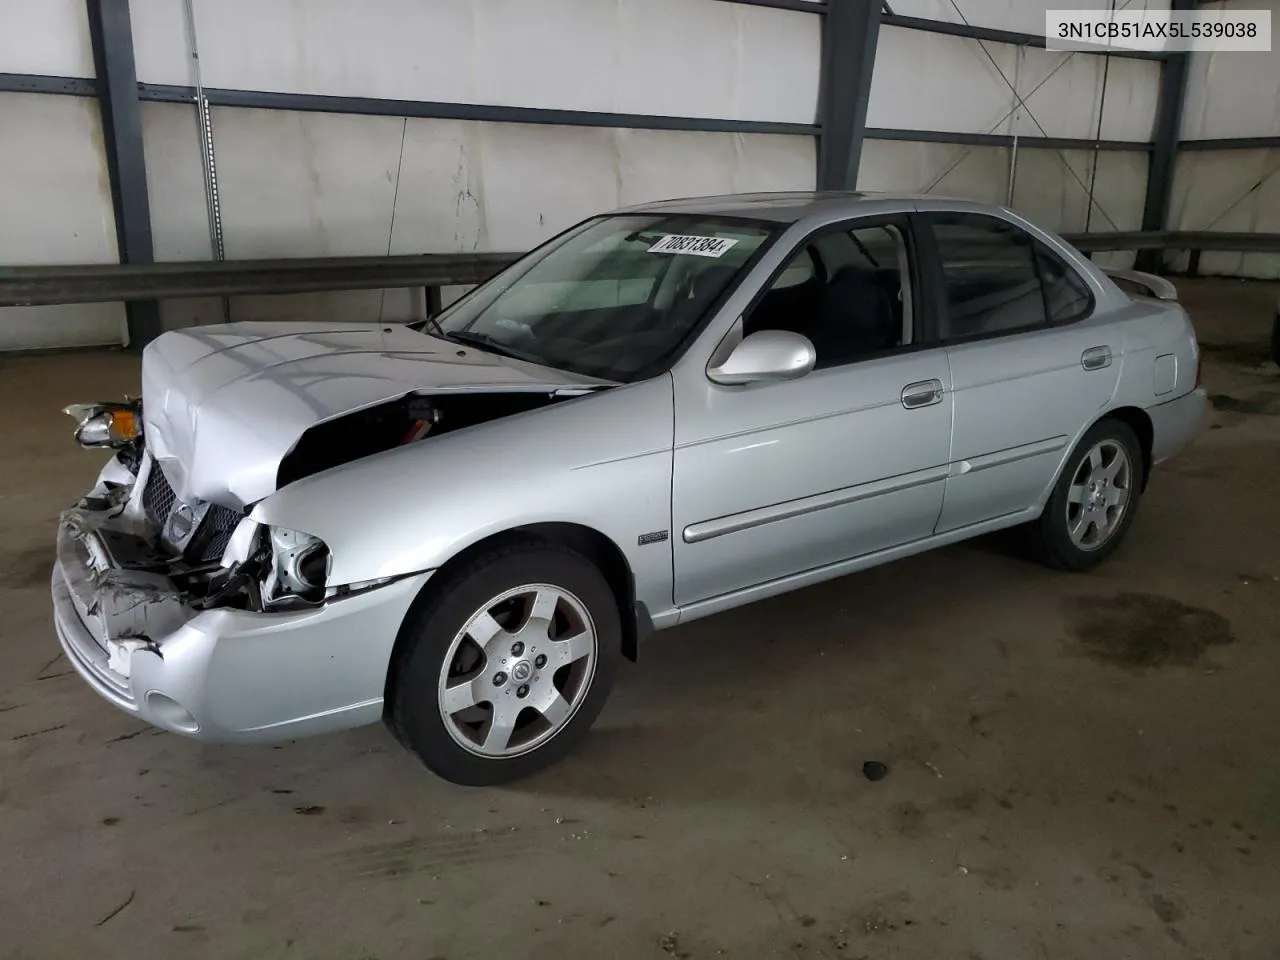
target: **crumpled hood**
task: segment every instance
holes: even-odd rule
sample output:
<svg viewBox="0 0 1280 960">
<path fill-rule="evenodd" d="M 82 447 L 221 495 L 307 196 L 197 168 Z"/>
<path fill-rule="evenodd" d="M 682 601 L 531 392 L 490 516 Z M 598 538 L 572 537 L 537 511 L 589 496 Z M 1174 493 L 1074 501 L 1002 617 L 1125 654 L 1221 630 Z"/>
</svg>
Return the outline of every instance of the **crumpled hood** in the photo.
<svg viewBox="0 0 1280 960">
<path fill-rule="evenodd" d="M 145 348 L 142 368 L 144 429 L 147 446 L 182 501 L 206 500 L 240 509 L 275 491 L 278 465 L 306 430 L 318 423 L 412 393 L 542 391 L 598 385 L 600 381 L 500 357 L 423 334 L 398 325 L 270 322 L 255 322 L 199 327 L 165 333 Z"/>
</svg>

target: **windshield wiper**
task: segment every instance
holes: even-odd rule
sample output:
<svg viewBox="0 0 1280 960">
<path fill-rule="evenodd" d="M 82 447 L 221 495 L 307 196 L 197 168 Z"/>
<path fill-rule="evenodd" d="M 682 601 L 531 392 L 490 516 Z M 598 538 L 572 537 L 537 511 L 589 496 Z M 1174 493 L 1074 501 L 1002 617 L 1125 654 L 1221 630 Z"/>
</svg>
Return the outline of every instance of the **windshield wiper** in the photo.
<svg viewBox="0 0 1280 960">
<path fill-rule="evenodd" d="M 545 360 L 511 347 L 488 334 L 468 331 L 456 331 L 442 335 L 447 339 L 454 342 L 473 346 L 485 351 L 499 355 L 534 363 L 545 365 Z"/>
<path fill-rule="evenodd" d="M 443 329 L 436 318 L 431 316 L 406 324 L 407 328 L 420 332 L 425 328 L 429 328 L 432 334 L 442 339 L 448 339 L 448 336 Z"/>
</svg>

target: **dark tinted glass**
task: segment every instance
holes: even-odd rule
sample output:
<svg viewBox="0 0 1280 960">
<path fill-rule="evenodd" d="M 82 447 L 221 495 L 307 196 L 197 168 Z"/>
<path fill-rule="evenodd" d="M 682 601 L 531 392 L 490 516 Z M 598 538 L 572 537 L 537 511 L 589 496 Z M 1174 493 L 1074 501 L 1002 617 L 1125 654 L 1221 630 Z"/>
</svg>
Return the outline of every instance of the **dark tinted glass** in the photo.
<svg viewBox="0 0 1280 960">
<path fill-rule="evenodd" d="M 1038 243 L 1036 249 L 1047 304 L 1050 323 L 1062 323 L 1077 319 L 1087 314 L 1092 306 L 1092 297 L 1084 282 L 1076 272 L 1057 256 Z"/>
<path fill-rule="evenodd" d="M 905 262 L 905 243 L 899 226 L 885 223 L 845 230 L 830 230 L 811 238 L 797 251 L 744 321 L 745 335 L 764 330 L 786 330 L 802 334 L 813 343 L 817 356 L 816 368 L 839 366 L 901 346 L 907 342 L 900 266 Z"/>
<path fill-rule="evenodd" d="M 1009 331 L 1042 325 L 1046 322 L 1046 307 L 1037 270 L 1031 238 L 1012 224 L 994 218 L 971 215 L 955 215 L 933 221 L 933 231 L 941 263 L 949 308 L 943 331 L 947 339 Z"/>
</svg>

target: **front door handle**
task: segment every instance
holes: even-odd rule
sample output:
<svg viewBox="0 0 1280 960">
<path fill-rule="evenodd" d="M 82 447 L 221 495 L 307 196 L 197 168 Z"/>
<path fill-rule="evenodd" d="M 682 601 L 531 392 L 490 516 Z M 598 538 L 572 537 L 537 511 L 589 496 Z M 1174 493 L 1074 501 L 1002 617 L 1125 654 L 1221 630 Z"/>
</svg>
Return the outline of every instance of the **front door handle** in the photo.
<svg viewBox="0 0 1280 960">
<path fill-rule="evenodd" d="M 901 403 L 905 409 L 915 409 L 936 404 L 942 400 L 943 392 L 943 386 L 941 380 L 933 379 L 909 384 L 902 389 L 901 396 Z"/>
<path fill-rule="evenodd" d="M 1081 356 L 1081 366 L 1086 370 L 1092 371 L 1108 367 L 1112 361 L 1112 354 L 1109 346 L 1101 345 L 1086 349 Z"/>
</svg>

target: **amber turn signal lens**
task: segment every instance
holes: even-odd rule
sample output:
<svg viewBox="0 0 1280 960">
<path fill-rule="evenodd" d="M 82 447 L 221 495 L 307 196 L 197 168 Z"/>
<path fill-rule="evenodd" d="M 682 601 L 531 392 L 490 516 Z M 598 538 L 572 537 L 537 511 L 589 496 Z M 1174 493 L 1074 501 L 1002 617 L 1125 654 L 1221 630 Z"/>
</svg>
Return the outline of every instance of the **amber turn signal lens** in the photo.
<svg viewBox="0 0 1280 960">
<path fill-rule="evenodd" d="M 77 421 L 76 438 L 81 445 L 87 447 L 124 447 L 138 439 L 143 432 L 137 404 L 98 403 L 94 404 L 74 404 L 64 408 L 64 412 Z"/>
<path fill-rule="evenodd" d="M 111 423 L 112 433 L 121 440 L 131 440 L 139 434 L 136 412 L 130 410 L 118 409 L 111 412 Z"/>
</svg>

